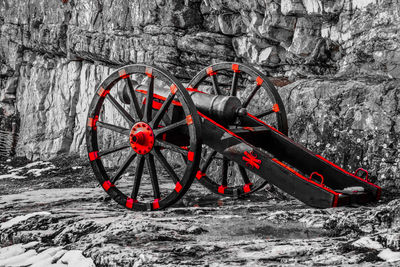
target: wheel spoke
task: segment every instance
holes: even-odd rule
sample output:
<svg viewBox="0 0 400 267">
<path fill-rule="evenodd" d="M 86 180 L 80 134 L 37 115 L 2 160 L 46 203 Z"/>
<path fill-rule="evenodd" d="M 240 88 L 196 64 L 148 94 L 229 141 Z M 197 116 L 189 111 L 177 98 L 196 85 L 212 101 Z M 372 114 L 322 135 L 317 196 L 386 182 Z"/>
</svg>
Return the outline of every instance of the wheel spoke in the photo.
<svg viewBox="0 0 400 267">
<path fill-rule="evenodd" d="M 153 152 L 155 153 L 153 153 L 156 158 L 161 164 L 168 173 L 169 175 L 172 179 L 175 184 L 180 181 L 177 175 L 173 169 L 162 154 L 158 149 L 154 149 Z"/>
<path fill-rule="evenodd" d="M 233 77 L 231 88 L 231 96 L 236 96 L 237 94 L 237 87 L 239 75 L 239 72 L 234 72 Z"/>
<path fill-rule="evenodd" d="M 128 135 L 130 134 L 130 130 L 119 126 L 107 123 L 100 121 L 98 121 L 96 125 L 113 131 L 124 135 Z"/>
<path fill-rule="evenodd" d="M 260 118 L 262 118 L 263 117 L 271 114 L 274 113 L 274 110 L 271 109 L 271 110 L 260 113 L 255 115 L 255 117 Z"/>
<path fill-rule="evenodd" d="M 98 157 L 104 156 L 109 154 L 114 153 L 123 149 L 128 148 L 131 146 L 128 144 L 120 144 L 116 146 L 114 146 L 114 147 L 99 151 L 98 155 L 100 156 Z"/>
<path fill-rule="evenodd" d="M 227 186 L 228 167 L 229 161 L 226 157 L 223 157 L 223 161 L 222 170 L 221 169 L 222 173 L 222 186 Z"/>
<path fill-rule="evenodd" d="M 137 161 L 137 165 L 135 174 L 134 183 L 131 195 L 131 198 L 136 200 L 137 198 L 143 172 L 144 163 L 145 161 L 145 157 L 141 155 L 140 154 Z"/>
<path fill-rule="evenodd" d="M 135 112 L 138 116 L 140 120 L 141 119 L 143 118 L 142 110 L 140 108 L 140 106 L 138 100 L 136 96 L 134 87 L 133 86 L 132 81 L 129 76 L 125 79 L 127 86 L 128 84 L 129 91 L 128 89 L 130 101 L 130 108 L 131 114 L 135 114 Z M 132 104 L 133 102 L 133 106 Z"/>
<path fill-rule="evenodd" d="M 160 197 L 160 192 L 158 180 L 157 176 L 156 169 L 154 161 L 154 158 L 152 154 L 148 154 L 146 157 L 146 161 L 147 165 L 149 171 L 153 189 L 155 199 L 159 199 Z"/>
<path fill-rule="evenodd" d="M 128 157 L 124 162 L 119 168 L 116 173 L 110 180 L 113 184 L 118 180 L 120 179 L 122 175 L 126 170 L 129 166 L 132 161 L 133 161 L 137 154 L 132 150 Z"/>
<path fill-rule="evenodd" d="M 161 147 L 164 148 L 169 149 L 176 152 L 185 155 L 183 156 L 187 156 L 188 152 L 188 151 L 180 147 L 166 141 L 158 139 L 156 139 L 155 142 L 155 146 Z"/>
<path fill-rule="evenodd" d="M 164 102 L 159 110 L 156 114 L 153 121 L 153 128 L 156 128 L 159 124 L 161 120 L 164 116 L 168 109 L 168 108 L 172 102 L 175 96 L 175 94 L 172 94 L 170 93 L 167 98 Z"/>
<path fill-rule="evenodd" d="M 185 125 L 187 124 L 186 119 L 182 120 L 177 122 L 164 127 L 156 129 L 152 129 L 156 137 L 157 136 L 161 134 L 174 129 L 183 125 Z"/>
<path fill-rule="evenodd" d="M 246 172 L 245 168 L 237 164 L 239 171 L 242 177 L 245 184 L 249 184 L 250 182 L 250 180 Z"/>
<path fill-rule="evenodd" d="M 248 97 L 244 102 L 243 104 L 243 108 L 246 108 L 255 95 L 259 89 L 260 89 L 261 85 L 256 85 L 256 86 L 252 91 Z"/>
<path fill-rule="evenodd" d="M 111 103 L 117 110 L 125 119 L 129 124 L 129 125 L 133 125 L 134 121 L 135 121 L 134 119 L 118 102 L 111 94 L 107 94 L 106 99 L 108 99 Z"/>
<path fill-rule="evenodd" d="M 214 149 L 207 157 L 205 160 L 205 162 L 202 168 L 201 167 L 201 172 L 205 173 L 207 169 L 211 163 L 217 152 Z"/>
<path fill-rule="evenodd" d="M 213 86 L 214 94 L 218 95 L 222 95 L 221 94 L 219 87 L 217 78 L 216 74 L 215 74 L 211 76 L 212 78 L 212 82 Z"/>
<path fill-rule="evenodd" d="M 154 76 L 151 76 L 150 80 L 149 89 L 147 90 L 147 94 L 145 107 L 144 112 L 144 118 L 143 116 L 144 121 L 150 122 L 152 119 L 152 108 L 153 102 L 154 84 Z"/>
</svg>

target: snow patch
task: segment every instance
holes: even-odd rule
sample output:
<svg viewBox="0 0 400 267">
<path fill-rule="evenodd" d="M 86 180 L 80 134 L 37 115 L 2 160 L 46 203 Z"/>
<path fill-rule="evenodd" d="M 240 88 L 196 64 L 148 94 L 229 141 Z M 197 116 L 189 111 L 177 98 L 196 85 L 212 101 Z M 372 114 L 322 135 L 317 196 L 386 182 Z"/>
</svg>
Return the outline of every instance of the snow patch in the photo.
<svg viewBox="0 0 400 267">
<path fill-rule="evenodd" d="M 1 229 L 5 229 L 13 226 L 14 225 L 24 221 L 30 218 L 37 216 L 44 216 L 51 215 L 51 213 L 49 212 L 33 212 L 35 213 L 31 213 L 24 215 L 18 216 L 12 219 L 1 224 L 0 230 Z"/>
<path fill-rule="evenodd" d="M 353 245 L 357 247 L 363 247 L 371 249 L 379 250 L 383 249 L 383 246 L 378 242 L 373 240 L 369 237 L 363 237 L 357 240 L 358 241 L 353 242 Z"/>
<path fill-rule="evenodd" d="M 0 175 L 0 180 L 3 179 L 23 179 L 27 177 L 25 176 L 17 175 L 19 174 L 15 172 L 13 172 L 9 174 Z"/>
<path fill-rule="evenodd" d="M 379 257 L 384 260 L 390 262 L 395 262 L 400 261 L 400 252 L 394 252 L 390 249 L 388 248 L 383 250 L 378 254 L 378 258 Z"/>
</svg>

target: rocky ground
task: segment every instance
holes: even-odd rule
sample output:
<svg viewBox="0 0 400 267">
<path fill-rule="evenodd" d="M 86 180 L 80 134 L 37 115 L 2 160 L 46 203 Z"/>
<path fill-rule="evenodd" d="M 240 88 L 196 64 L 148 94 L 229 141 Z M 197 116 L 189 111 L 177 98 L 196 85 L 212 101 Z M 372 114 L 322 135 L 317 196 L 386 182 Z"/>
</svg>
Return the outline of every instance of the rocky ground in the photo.
<svg viewBox="0 0 400 267">
<path fill-rule="evenodd" d="M 125 210 L 109 199 L 93 179 L 90 167 L 85 160 L 59 157 L 50 162 L 31 162 L 21 159 L 0 161 L 0 223 L 0 266 L 89 266 L 154 266 L 199 265 L 203 266 L 268 265 L 280 266 L 293 265 L 351 265 L 400 266 L 400 198 L 386 195 L 378 204 L 364 207 L 351 207 L 319 210 L 310 208 L 295 200 L 283 199 L 264 190 L 246 199 L 220 198 L 209 193 L 196 182 L 185 198 L 173 207 L 163 211 L 138 213 Z"/>
</svg>

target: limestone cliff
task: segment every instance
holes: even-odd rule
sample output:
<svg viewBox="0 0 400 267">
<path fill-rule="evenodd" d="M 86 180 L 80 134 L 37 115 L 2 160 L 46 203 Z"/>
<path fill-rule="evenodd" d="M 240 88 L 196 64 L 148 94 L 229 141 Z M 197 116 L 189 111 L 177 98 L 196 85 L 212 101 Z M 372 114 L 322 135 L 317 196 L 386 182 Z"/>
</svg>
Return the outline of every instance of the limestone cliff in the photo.
<svg viewBox="0 0 400 267">
<path fill-rule="evenodd" d="M 398 153 L 400 126 L 398 117 L 400 65 L 400 50 L 398 33 L 400 29 L 400 0 L 178 0 L 134 1 L 116 0 L 0 0 L 0 82 L 1 102 L 0 126 L 9 117 L 17 115 L 21 121 L 18 153 L 32 159 L 48 158 L 61 153 L 76 153 L 85 154 L 84 131 L 88 103 L 97 84 L 115 68 L 122 65 L 141 62 L 152 63 L 165 67 L 183 81 L 188 80 L 202 67 L 218 61 L 241 61 L 253 64 L 275 79 L 289 113 L 290 136 L 348 169 L 362 167 L 372 170 L 372 175 L 378 176 L 378 183 L 387 188 L 400 188 L 397 172 L 400 166 Z"/>
</svg>

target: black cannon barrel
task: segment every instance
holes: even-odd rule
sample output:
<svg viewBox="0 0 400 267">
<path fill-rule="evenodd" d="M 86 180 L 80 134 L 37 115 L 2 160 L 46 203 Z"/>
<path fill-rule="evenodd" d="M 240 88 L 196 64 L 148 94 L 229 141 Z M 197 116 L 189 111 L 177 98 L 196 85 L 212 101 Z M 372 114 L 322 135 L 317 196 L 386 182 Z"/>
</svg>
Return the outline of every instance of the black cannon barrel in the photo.
<svg viewBox="0 0 400 267">
<path fill-rule="evenodd" d="M 212 118 L 217 120 L 223 124 L 228 124 L 234 122 L 237 117 L 238 112 L 242 107 L 241 101 L 237 97 L 233 96 L 214 95 L 205 93 L 195 90 L 188 90 L 189 93 L 195 105 L 200 112 Z M 165 99 L 169 94 L 171 90 L 167 87 L 163 86 L 159 86 L 158 87 L 156 83 L 154 90 L 154 94 L 160 96 Z M 126 86 L 119 95 L 122 102 L 129 104 L 129 98 L 127 92 L 127 88 Z M 135 91 L 143 93 L 147 92 L 148 86 L 146 85 L 135 85 Z"/>
</svg>

